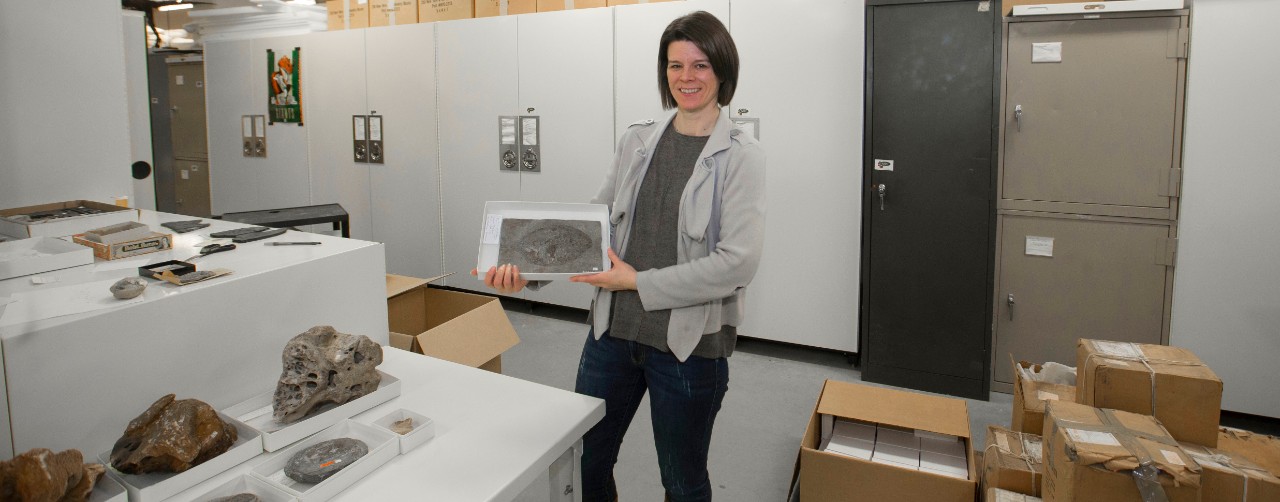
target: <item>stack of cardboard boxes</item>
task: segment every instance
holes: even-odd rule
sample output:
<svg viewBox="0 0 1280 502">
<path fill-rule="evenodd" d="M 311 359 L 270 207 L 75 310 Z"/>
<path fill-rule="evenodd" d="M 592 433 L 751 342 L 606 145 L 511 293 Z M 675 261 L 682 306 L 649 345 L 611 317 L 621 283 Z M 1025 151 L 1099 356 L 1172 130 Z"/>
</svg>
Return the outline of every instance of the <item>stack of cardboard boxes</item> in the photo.
<svg viewBox="0 0 1280 502">
<path fill-rule="evenodd" d="M 646 3 L 668 2 L 676 0 L 327 0 L 328 16 L 328 31 L 365 28 L 509 15 Z"/>
<path fill-rule="evenodd" d="M 1256 502 L 1280 500 L 1280 481 L 1274 473 L 1280 462 L 1267 468 L 1266 459 L 1280 459 L 1280 439 L 1218 427 L 1223 382 L 1190 351 L 1175 347 L 1081 339 L 1077 345 L 1077 379 L 1075 387 L 1037 382 L 1039 366 L 1019 361 L 1014 383 L 1013 430 L 989 427 L 983 461 L 982 486 L 989 500 L 1017 500 L 996 498 L 998 490 L 1021 495 L 1029 500 L 1064 501 L 1138 502 L 1150 500 L 1217 502 Z"/>
</svg>

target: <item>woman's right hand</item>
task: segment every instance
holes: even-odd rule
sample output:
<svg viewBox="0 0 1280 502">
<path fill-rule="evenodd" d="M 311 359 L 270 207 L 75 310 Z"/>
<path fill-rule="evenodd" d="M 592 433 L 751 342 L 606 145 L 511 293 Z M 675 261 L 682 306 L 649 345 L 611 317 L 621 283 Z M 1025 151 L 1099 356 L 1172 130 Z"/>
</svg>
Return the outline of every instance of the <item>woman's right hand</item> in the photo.
<svg viewBox="0 0 1280 502">
<path fill-rule="evenodd" d="M 492 288 L 501 294 L 509 295 L 517 293 L 526 287 L 529 281 L 521 278 L 518 267 L 510 264 L 492 267 L 486 272 L 484 279 L 486 286 Z M 478 269 L 472 269 L 470 273 L 474 276 L 478 276 Z"/>
</svg>

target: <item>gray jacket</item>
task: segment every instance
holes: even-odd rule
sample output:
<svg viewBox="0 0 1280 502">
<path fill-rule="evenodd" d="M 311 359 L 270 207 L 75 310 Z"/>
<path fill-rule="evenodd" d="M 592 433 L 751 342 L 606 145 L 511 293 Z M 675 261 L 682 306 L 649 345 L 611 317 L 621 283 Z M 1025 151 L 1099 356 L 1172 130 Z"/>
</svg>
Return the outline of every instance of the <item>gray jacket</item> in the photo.
<svg viewBox="0 0 1280 502">
<path fill-rule="evenodd" d="M 671 352 L 681 361 L 686 360 L 700 341 L 702 335 L 719 331 L 723 325 L 739 326 L 744 316 L 746 288 L 756 273 L 763 248 L 765 215 L 765 154 L 757 140 L 735 126 L 728 117 L 728 110 L 723 110 L 682 194 L 679 211 L 677 265 L 637 272 L 637 290 L 645 310 L 672 309 L 667 339 Z M 673 113 L 661 122 L 643 121 L 629 127 L 619 142 L 613 165 L 602 187 L 592 202 L 610 205 L 611 245 L 624 261 L 636 197 L 659 139 L 674 117 Z M 612 292 L 598 288 L 591 308 L 594 333 L 598 339 L 608 327 Z"/>
</svg>

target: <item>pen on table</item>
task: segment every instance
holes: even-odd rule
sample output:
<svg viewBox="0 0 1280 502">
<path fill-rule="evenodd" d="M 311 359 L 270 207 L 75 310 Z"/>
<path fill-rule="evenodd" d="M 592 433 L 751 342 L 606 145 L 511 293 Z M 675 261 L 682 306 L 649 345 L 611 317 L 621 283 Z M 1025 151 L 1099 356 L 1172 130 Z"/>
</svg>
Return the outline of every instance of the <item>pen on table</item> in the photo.
<svg viewBox="0 0 1280 502">
<path fill-rule="evenodd" d="M 268 242 L 264 245 L 271 246 L 277 246 L 300 245 L 320 245 L 321 242 L 308 241 L 302 242 L 296 242 L 293 241 L 289 242 Z"/>
</svg>

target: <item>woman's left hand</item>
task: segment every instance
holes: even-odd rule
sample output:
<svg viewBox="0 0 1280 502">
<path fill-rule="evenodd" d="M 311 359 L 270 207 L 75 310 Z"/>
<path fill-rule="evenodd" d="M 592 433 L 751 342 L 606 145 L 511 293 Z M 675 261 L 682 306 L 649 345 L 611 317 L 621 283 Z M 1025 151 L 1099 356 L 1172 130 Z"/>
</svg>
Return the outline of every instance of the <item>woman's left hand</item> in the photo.
<svg viewBox="0 0 1280 502">
<path fill-rule="evenodd" d="M 571 282 L 585 283 L 611 291 L 636 290 L 636 272 L 634 268 L 619 258 L 612 249 L 607 249 L 608 255 L 611 262 L 611 269 L 601 273 L 577 275 L 569 278 Z"/>
</svg>

